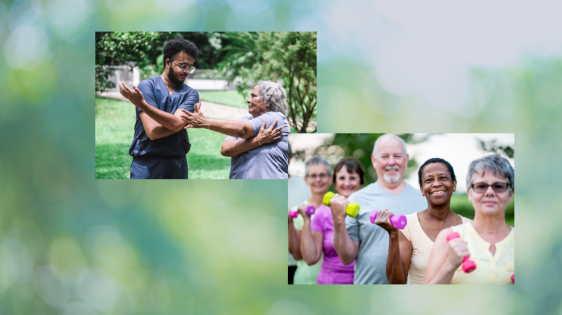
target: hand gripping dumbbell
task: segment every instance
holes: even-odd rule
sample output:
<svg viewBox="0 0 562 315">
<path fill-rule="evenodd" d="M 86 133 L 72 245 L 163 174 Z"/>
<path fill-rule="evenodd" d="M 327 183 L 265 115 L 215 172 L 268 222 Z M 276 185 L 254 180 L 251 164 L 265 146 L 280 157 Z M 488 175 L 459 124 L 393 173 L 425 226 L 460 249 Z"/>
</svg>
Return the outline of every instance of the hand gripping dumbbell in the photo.
<svg viewBox="0 0 562 315">
<path fill-rule="evenodd" d="M 403 229 L 405 228 L 407 224 L 407 220 L 406 216 L 402 215 L 393 215 L 390 217 L 390 221 L 394 228 L 399 229 Z M 370 216 L 370 219 L 371 223 L 375 224 L 375 222 L 378 212 L 378 210 L 373 210 Z"/>
<path fill-rule="evenodd" d="M 315 212 L 315 207 L 311 205 L 308 205 L 305 210 L 306 213 L 310 216 L 314 214 Z M 289 211 L 289 216 L 290 214 L 291 218 L 296 218 L 298 215 L 298 211 Z"/>
<path fill-rule="evenodd" d="M 514 283 L 514 273 L 511 277 L 512 282 Z"/>
<path fill-rule="evenodd" d="M 358 204 L 353 202 L 350 202 L 347 206 L 345 211 L 347 215 L 351 217 L 355 217 L 358 215 L 360 208 Z M 335 195 L 333 192 L 327 192 L 323 198 L 323 202 L 326 206 L 330 207 L 330 202 L 331 198 Z"/>
<path fill-rule="evenodd" d="M 469 273 L 475 270 L 476 266 L 475 262 L 469 259 L 469 255 L 463 258 L 462 268 L 465 273 Z M 460 235 L 456 232 L 452 232 L 447 235 L 447 242 L 448 242 L 453 239 L 460 238 Z"/>
</svg>

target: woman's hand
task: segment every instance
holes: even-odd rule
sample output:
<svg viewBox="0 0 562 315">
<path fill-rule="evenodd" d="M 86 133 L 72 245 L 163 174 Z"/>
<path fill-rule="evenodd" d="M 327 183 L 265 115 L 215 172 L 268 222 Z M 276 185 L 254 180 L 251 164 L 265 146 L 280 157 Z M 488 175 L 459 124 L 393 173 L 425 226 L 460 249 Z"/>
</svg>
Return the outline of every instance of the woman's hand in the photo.
<svg viewBox="0 0 562 315">
<path fill-rule="evenodd" d="M 306 209 L 308 206 L 309 205 L 302 204 L 300 206 L 299 204 L 298 211 L 301 216 L 302 216 L 304 221 L 309 220 L 310 220 L 310 216 L 306 213 Z"/>
<path fill-rule="evenodd" d="M 129 100 L 133 104 L 138 106 L 139 105 L 144 101 L 144 97 L 142 93 L 137 87 L 133 85 L 133 89 L 128 88 L 128 86 L 122 81 L 119 85 L 119 90 L 122 96 Z"/>
<path fill-rule="evenodd" d="M 183 129 L 194 128 L 205 128 L 210 129 L 210 124 L 209 119 L 206 118 L 200 110 L 201 106 L 201 97 L 198 103 L 194 105 L 194 114 L 188 111 L 183 109 L 181 110 L 180 117 L 188 124 Z"/>
<path fill-rule="evenodd" d="M 390 221 L 390 217 L 395 214 L 389 212 L 386 208 L 383 210 L 379 210 L 376 217 L 375 222 L 377 225 L 384 229 L 390 234 L 390 233 L 398 231 L 398 229 L 394 228 L 394 227 Z"/>
<path fill-rule="evenodd" d="M 344 197 L 338 194 L 336 194 L 331 198 L 330 203 L 330 208 L 332 212 L 333 221 L 335 222 L 339 220 L 341 220 L 338 222 L 345 221 L 346 213 L 346 208 L 347 206 L 350 202 Z"/>
<path fill-rule="evenodd" d="M 468 250 L 467 243 L 460 238 L 449 240 L 448 244 L 449 248 L 448 253 L 447 263 L 451 269 L 456 269 L 462 264 L 464 257 L 471 255 Z"/>
<path fill-rule="evenodd" d="M 293 219 L 290 214 L 290 210 L 291 211 L 289 208 L 288 213 L 288 223 L 289 225 L 293 224 Z"/>
<path fill-rule="evenodd" d="M 278 139 L 281 137 L 280 135 L 283 129 L 283 126 L 273 129 L 273 127 L 277 124 L 278 120 L 275 121 L 270 127 L 266 129 L 266 121 L 264 120 L 260 129 L 258 135 L 255 136 L 255 140 L 260 144 L 260 146 L 266 143 L 268 143 Z"/>
</svg>

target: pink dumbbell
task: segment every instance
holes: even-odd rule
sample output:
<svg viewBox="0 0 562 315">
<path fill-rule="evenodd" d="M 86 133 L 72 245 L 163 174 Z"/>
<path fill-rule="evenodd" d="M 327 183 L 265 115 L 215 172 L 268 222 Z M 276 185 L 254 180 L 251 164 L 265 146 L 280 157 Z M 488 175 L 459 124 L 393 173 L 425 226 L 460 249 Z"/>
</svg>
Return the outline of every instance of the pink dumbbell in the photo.
<svg viewBox="0 0 562 315">
<path fill-rule="evenodd" d="M 511 277 L 512 282 L 514 283 L 514 273 Z"/>
<path fill-rule="evenodd" d="M 394 228 L 399 229 L 403 229 L 405 228 L 407 224 L 407 220 L 406 216 L 402 215 L 393 215 L 390 217 L 390 221 Z M 378 212 L 378 210 L 373 210 L 370 216 L 370 219 L 371 223 L 375 224 L 375 222 Z"/>
<path fill-rule="evenodd" d="M 310 216 L 314 214 L 316 209 L 315 208 L 314 206 L 310 205 L 308 205 L 305 210 L 308 215 Z M 289 211 L 289 216 L 290 214 L 291 218 L 296 218 L 298 215 L 298 211 Z"/>
<path fill-rule="evenodd" d="M 469 255 L 463 258 L 462 268 L 465 273 L 469 273 L 475 270 L 476 266 L 475 262 L 469 259 Z M 448 234 L 447 239 L 446 237 L 447 241 L 448 242 L 453 239 L 460 238 L 460 235 L 456 232 L 452 232 Z"/>
</svg>

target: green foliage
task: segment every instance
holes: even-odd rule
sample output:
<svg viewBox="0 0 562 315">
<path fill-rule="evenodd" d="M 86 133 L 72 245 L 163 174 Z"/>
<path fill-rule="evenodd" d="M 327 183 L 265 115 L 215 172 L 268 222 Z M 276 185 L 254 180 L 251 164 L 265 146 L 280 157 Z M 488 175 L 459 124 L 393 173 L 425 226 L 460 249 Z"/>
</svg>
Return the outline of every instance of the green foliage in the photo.
<svg viewBox="0 0 562 315">
<path fill-rule="evenodd" d="M 236 83 L 239 93 L 261 80 L 282 81 L 287 93 L 288 113 L 287 117 L 292 128 L 305 133 L 310 122 L 316 119 L 317 91 L 317 64 L 316 60 L 317 46 L 317 32 L 239 32 L 223 34 L 223 38 L 230 40 L 230 44 L 224 47 L 223 51 L 229 52 L 220 64 L 227 75 L 228 81 Z"/>
<path fill-rule="evenodd" d="M 95 65 L 96 73 L 96 91 L 102 92 L 109 88 L 115 87 L 113 82 L 106 81 L 115 68 L 111 66 L 123 65 L 129 65 L 131 68 L 135 65 L 143 68 L 151 65 L 154 52 L 161 48 L 164 41 L 170 36 L 163 36 L 163 33 L 151 32 L 96 32 L 96 41 L 95 45 L 96 53 L 96 61 Z"/>
<path fill-rule="evenodd" d="M 163 48 L 166 42 L 172 38 L 181 37 L 190 40 L 198 47 L 199 55 L 193 64 L 199 69 L 213 69 L 226 53 L 221 51 L 223 45 L 228 44 L 229 40 L 222 37 L 222 33 L 210 32 L 96 32 L 96 41 L 95 45 L 96 55 L 96 91 L 102 92 L 109 88 L 115 87 L 113 83 L 107 81 L 108 77 L 114 70 L 113 66 L 121 65 L 138 66 L 141 70 L 141 79 L 145 79 L 156 74 L 161 74 L 164 68 L 163 53 Z"/>
<path fill-rule="evenodd" d="M 481 149 L 486 152 L 497 153 L 502 153 L 509 158 L 514 158 L 514 145 L 502 145 L 497 143 L 497 139 L 494 139 L 489 141 L 479 140 L 479 144 Z"/>
</svg>

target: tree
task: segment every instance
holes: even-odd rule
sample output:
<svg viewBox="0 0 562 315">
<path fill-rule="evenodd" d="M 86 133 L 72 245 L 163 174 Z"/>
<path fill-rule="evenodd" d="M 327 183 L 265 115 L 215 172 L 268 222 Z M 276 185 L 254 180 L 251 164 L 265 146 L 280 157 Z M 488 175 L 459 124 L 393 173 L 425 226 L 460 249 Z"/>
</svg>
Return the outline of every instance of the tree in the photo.
<svg viewBox="0 0 562 315">
<path fill-rule="evenodd" d="M 133 64 L 140 67 L 143 67 L 151 64 L 154 53 L 162 44 L 164 38 L 163 33 L 151 32 L 96 32 L 96 61 L 95 65 L 96 75 L 96 91 L 102 92 L 109 88 L 114 88 L 115 84 L 108 79 L 115 69 L 116 65 L 126 65 L 130 66 L 132 71 Z"/>
<path fill-rule="evenodd" d="M 168 40 L 177 37 L 181 37 L 191 41 L 198 47 L 199 55 L 193 64 L 199 69 L 213 69 L 227 52 L 222 52 L 223 45 L 229 44 L 229 40 L 222 37 L 222 33 L 214 32 L 96 32 L 96 60 L 95 64 L 96 74 L 96 91 L 102 92 L 109 88 L 114 88 L 115 84 L 107 79 L 115 70 L 115 66 L 121 65 L 134 66 L 141 68 L 141 72 L 151 74 L 155 72 L 159 73 L 163 72 L 163 47 Z"/>
<path fill-rule="evenodd" d="M 498 144 L 497 139 L 489 140 L 491 141 L 486 141 L 478 139 L 480 148 L 481 149 L 486 152 L 497 153 L 502 153 L 509 158 L 513 159 L 514 157 L 514 146 L 512 145 L 502 145 Z"/>
<path fill-rule="evenodd" d="M 306 132 L 311 121 L 316 119 L 317 91 L 317 64 L 316 60 L 317 44 L 317 32 L 241 32 L 239 33 L 225 33 L 224 38 L 230 40 L 230 44 L 222 49 L 228 53 L 221 65 L 229 81 L 236 84 L 239 92 L 245 97 L 245 90 L 255 84 L 260 80 L 282 81 L 287 93 L 288 113 L 288 119 L 291 127 L 302 133 Z"/>
</svg>

